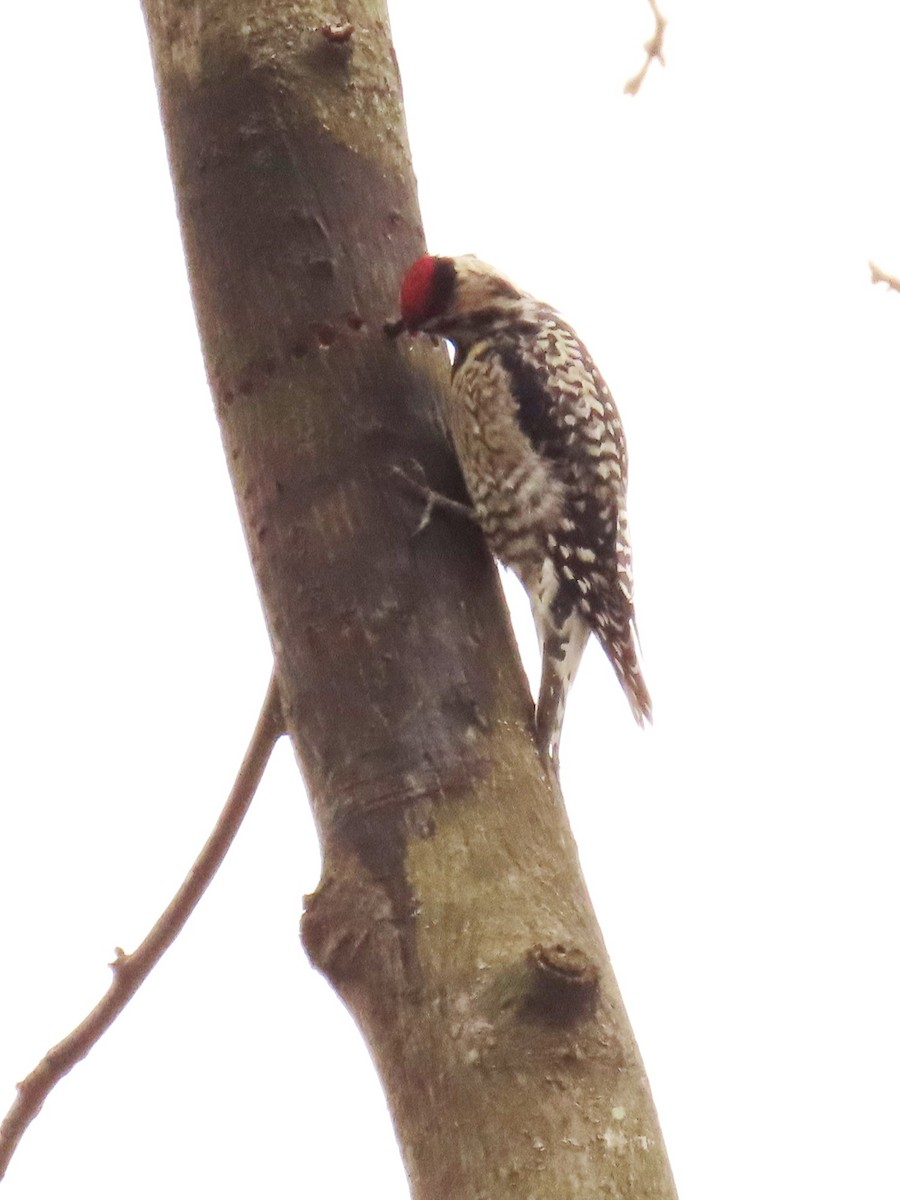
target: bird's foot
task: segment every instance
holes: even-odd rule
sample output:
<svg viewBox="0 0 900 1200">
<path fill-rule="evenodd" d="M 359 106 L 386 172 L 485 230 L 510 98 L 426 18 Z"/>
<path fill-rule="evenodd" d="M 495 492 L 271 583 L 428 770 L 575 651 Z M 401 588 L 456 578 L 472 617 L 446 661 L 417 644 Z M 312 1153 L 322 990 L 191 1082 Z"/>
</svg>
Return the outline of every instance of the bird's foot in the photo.
<svg viewBox="0 0 900 1200">
<path fill-rule="evenodd" d="M 415 537 L 422 533 L 431 521 L 433 514 L 437 510 L 470 520 L 477 520 L 475 512 L 471 506 L 453 499 L 435 491 L 425 483 L 413 478 L 398 466 L 392 466 L 391 471 L 406 487 L 422 499 L 425 506 L 420 521 L 412 536 Z M 417 463 L 418 470 L 424 475 L 421 466 Z"/>
</svg>

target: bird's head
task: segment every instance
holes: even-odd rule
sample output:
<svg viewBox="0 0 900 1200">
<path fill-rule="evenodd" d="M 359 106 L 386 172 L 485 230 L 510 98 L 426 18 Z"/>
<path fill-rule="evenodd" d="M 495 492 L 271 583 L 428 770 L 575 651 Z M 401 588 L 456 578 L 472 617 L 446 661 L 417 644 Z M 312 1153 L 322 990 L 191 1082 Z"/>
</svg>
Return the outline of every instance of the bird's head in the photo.
<svg viewBox="0 0 900 1200">
<path fill-rule="evenodd" d="M 414 261 L 405 274 L 400 291 L 401 321 L 392 327 L 393 331 L 424 332 L 435 333 L 453 340 L 465 336 L 480 326 L 485 327 L 514 317 L 528 297 L 490 266 L 471 255 L 448 257 L 425 255 Z"/>
</svg>

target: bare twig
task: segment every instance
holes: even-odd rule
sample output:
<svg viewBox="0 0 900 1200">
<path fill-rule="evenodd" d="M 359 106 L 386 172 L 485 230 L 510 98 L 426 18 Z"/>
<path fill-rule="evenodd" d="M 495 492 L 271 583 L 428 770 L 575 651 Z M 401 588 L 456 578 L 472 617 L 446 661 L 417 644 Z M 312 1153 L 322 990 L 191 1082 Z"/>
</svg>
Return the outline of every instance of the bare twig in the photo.
<svg viewBox="0 0 900 1200">
<path fill-rule="evenodd" d="M 653 59 L 658 59 L 661 66 L 665 66 L 665 60 L 663 54 L 663 42 L 666 20 L 661 14 L 655 0 L 649 0 L 655 19 L 655 29 L 652 37 L 644 45 L 646 56 L 644 64 L 638 73 L 626 83 L 624 90 L 626 94 L 636 95 L 642 84 Z"/>
<path fill-rule="evenodd" d="M 0 1176 L 1 1180 L 21 1137 L 54 1086 L 78 1062 L 83 1059 L 117 1017 L 180 932 L 225 857 L 254 796 L 276 740 L 284 732 L 277 684 L 274 671 L 259 717 L 229 797 L 208 840 L 175 896 L 136 951 L 127 955 L 118 947 L 112 964 L 113 977 L 107 993 L 81 1023 L 47 1053 L 31 1073 L 18 1085 L 18 1094 L 0 1126 Z"/>
<path fill-rule="evenodd" d="M 875 263 L 870 260 L 869 264 L 873 284 L 883 283 L 887 284 L 888 288 L 900 292 L 900 277 L 889 275 L 879 268 Z"/>
</svg>

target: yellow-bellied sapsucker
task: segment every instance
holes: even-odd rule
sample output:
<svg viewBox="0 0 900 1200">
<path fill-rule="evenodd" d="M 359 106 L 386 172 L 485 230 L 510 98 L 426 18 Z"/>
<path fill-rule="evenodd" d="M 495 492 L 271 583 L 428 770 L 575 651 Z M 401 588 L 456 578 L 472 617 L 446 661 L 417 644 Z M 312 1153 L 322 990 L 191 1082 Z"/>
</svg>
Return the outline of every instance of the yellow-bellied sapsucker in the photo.
<svg viewBox="0 0 900 1200">
<path fill-rule="evenodd" d="M 631 555 L 626 511 L 627 455 L 620 417 L 609 391 L 583 343 L 553 309 L 520 290 L 473 255 L 453 258 L 425 255 L 410 266 L 401 285 L 401 321 L 393 329 L 438 334 L 456 346 L 446 419 L 479 524 L 494 555 L 517 574 L 528 593 L 542 649 L 542 676 L 536 710 L 538 742 L 556 764 L 566 696 L 591 631 L 597 635 L 640 723 L 651 717 L 651 701 L 638 662 L 632 593 Z"/>
</svg>

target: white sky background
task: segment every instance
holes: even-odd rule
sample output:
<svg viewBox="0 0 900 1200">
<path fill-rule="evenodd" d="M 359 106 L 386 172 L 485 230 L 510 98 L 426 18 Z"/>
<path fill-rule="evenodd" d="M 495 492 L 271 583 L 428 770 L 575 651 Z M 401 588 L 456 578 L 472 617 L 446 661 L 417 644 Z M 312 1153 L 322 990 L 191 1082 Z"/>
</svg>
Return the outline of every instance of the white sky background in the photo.
<svg viewBox="0 0 900 1200">
<path fill-rule="evenodd" d="M 573 695 L 563 745 L 565 790 L 587 877 L 650 1075 L 682 1200 L 898 1197 L 897 746 L 897 548 L 900 296 L 870 285 L 866 259 L 900 272 L 900 157 L 897 153 L 899 8 L 885 0 L 840 4 L 670 0 L 666 71 L 654 66 L 636 100 L 621 95 L 653 24 L 644 1 L 391 3 L 426 229 L 437 253 L 476 252 L 561 309 L 585 337 L 617 398 L 629 433 L 637 606 L 657 724 L 640 735 L 599 649 L 590 652 Z M 115 944 L 133 949 L 182 878 L 226 796 L 267 683 L 269 651 L 196 343 L 146 43 L 137 1 L 48 2 L 5 11 L 0 92 L 5 118 L 2 531 L 6 569 L 0 634 L 3 803 L 0 843 L 0 1098 L 101 996 Z M 357 1032 L 296 941 L 302 894 L 318 882 L 317 843 L 289 746 L 281 744 L 231 857 L 179 941 L 102 1043 L 53 1094 L 17 1152 L 3 1198 L 257 1196 L 403 1196 L 406 1184 L 377 1083 Z M 527 652 L 534 659 L 526 605 L 513 596 Z"/>
</svg>

